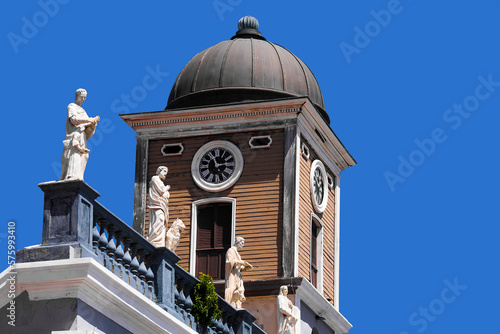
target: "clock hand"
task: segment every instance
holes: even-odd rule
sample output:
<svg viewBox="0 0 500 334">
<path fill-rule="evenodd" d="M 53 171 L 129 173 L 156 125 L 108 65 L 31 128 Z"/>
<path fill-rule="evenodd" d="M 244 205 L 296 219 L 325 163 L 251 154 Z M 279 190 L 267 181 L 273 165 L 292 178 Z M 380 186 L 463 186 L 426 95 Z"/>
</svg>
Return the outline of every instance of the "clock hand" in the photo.
<svg viewBox="0 0 500 334">
<path fill-rule="evenodd" d="M 221 163 L 220 164 L 215 161 L 214 160 L 214 164 L 217 169 L 219 166 L 226 166 L 227 168 L 227 162 Z"/>
</svg>

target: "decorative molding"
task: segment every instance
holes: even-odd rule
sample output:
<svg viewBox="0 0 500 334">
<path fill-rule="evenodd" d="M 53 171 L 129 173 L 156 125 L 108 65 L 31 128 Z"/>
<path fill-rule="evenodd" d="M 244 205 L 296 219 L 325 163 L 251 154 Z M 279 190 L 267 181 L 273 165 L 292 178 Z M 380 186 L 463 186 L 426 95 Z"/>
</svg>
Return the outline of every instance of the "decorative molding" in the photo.
<svg viewBox="0 0 500 334">
<path fill-rule="evenodd" d="M 298 124 L 302 131 L 304 136 L 320 159 L 338 176 L 342 170 L 346 169 L 347 167 L 354 166 L 356 162 L 330 127 L 329 125 L 324 122 L 316 111 L 313 105 L 308 101 L 305 102 L 302 112 L 298 115 Z M 324 136 L 325 142 L 320 139 L 315 131 L 316 130 Z"/>
<path fill-rule="evenodd" d="M 265 135 L 261 136 L 255 136 L 250 138 L 249 143 L 251 149 L 255 149 L 268 148 L 270 147 L 273 141 L 272 142 L 272 137 L 269 135 Z M 267 139 L 267 144 L 256 145 L 255 146 L 253 142 L 256 141 L 260 141 L 258 140 L 262 140 L 266 141 Z"/>
<path fill-rule="evenodd" d="M 315 128 L 314 131 L 320 140 L 324 143 L 326 142 L 325 136 L 322 134 L 320 130 L 317 129 L 319 128 Z"/>
<path fill-rule="evenodd" d="M 335 185 L 335 176 L 329 173 L 327 173 L 327 179 L 328 185 L 330 189 L 334 189 Z"/>
<path fill-rule="evenodd" d="M 343 315 L 328 302 L 307 279 L 303 278 L 301 283 L 297 288 L 295 298 L 296 305 L 299 304 L 305 304 L 312 312 L 325 318 L 324 323 L 335 331 L 335 333 L 347 333 L 352 327 L 352 326 Z"/>
<path fill-rule="evenodd" d="M 196 332 L 153 302 L 134 289 L 106 268 L 91 258 L 74 259 L 24 263 L 19 263 L 9 268 L 0 274 L 0 282 L 5 282 L 6 277 L 16 272 L 16 281 L 17 285 L 16 297 L 24 291 L 28 292 L 30 300 L 44 300 L 64 298 L 78 298 L 120 326 L 133 333 L 187 333 L 196 334 Z M 0 304 L 4 305 L 7 300 L 6 284 L 0 284 Z"/>
<path fill-rule="evenodd" d="M 175 143 L 173 144 L 164 144 L 161 149 L 161 152 L 163 156 L 175 156 L 182 155 L 183 151 L 184 151 L 184 147 L 182 143 Z M 165 153 L 164 150 L 165 148 L 170 147 L 174 147 L 176 146 L 180 148 L 178 152 L 172 153 Z"/>
<path fill-rule="evenodd" d="M 310 159 L 310 151 L 307 145 L 303 142 L 301 145 L 301 150 L 302 154 L 306 159 Z"/>
<path fill-rule="evenodd" d="M 133 127 L 146 126 L 167 124 L 180 123 L 196 122 L 207 121 L 219 120 L 231 118 L 243 118 L 255 116 L 259 116 L 276 114 L 283 113 L 295 113 L 299 112 L 303 109 L 299 107 L 295 108 L 277 109 L 270 110 L 258 111 L 254 111 L 241 113 L 237 113 L 217 115 L 212 115 L 193 117 L 189 117 L 174 119 L 159 120 L 153 121 L 132 122 L 130 125 Z"/>
<path fill-rule="evenodd" d="M 236 213 L 236 198 L 222 197 L 214 197 L 210 198 L 198 200 L 192 203 L 191 216 L 191 224 L 190 228 L 191 232 L 190 240 L 191 240 L 190 246 L 189 267 L 189 271 L 191 275 L 196 276 L 196 256 L 197 234 L 197 207 L 203 205 L 214 203 L 232 203 L 231 224 L 231 245 L 235 244 L 234 243 L 235 237 Z"/>
</svg>

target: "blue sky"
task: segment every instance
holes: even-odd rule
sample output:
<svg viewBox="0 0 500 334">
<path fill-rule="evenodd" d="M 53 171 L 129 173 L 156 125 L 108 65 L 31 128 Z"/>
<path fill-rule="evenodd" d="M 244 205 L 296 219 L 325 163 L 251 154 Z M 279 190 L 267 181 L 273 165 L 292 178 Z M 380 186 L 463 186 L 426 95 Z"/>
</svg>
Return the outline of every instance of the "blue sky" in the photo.
<svg viewBox="0 0 500 334">
<path fill-rule="evenodd" d="M 82 2 L 74 0 L 1 1 L 0 6 L 1 91 L 3 136 L 1 143 L 3 187 L 0 239 L 0 249 L 6 250 L 7 223 L 13 219 L 17 224 L 17 249 L 41 243 L 43 194 L 37 183 L 58 179 L 67 104 L 73 101 L 75 89 L 83 87 L 89 92 L 84 106 L 90 116 L 101 115 L 100 131 L 94 139 L 84 180 L 101 193 L 100 202 L 128 223 L 132 221 L 135 149 L 135 133 L 119 118 L 118 113 L 162 110 L 165 106 L 176 75 L 196 53 L 234 35 L 239 17 L 251 14 L 258 19 L 263 36 L 293 52 L 311 68 L 321 87 L 333 129 L 359 164 L 341 174 L 341 250 L 340 311 L 354 326 L 350 333 L 414 334 L 492 332 L 497 327 L 499 266 L 499 220 L 496 210 L 500 183 L 498 150 L 500 115 L 500 3 L 493 1 L 470 1 L 378 0 L 319 2 L 226 0 L 214 1 Z M 150 73 L 155 73 L 156 85 L 125 104 L 124 100 Z M 6 255 L 0 269 L 7 268 Z"/>
</svg>

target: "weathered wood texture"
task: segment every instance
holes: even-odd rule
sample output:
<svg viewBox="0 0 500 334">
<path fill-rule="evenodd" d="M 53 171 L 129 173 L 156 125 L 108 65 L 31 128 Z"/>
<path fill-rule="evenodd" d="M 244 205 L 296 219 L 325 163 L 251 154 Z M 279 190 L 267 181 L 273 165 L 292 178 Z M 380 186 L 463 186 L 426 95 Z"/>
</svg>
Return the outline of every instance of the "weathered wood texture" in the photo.
<svg viewBox="0 0 500 334">
<path fill-rule="evenodd" d="M 316 157 L 312 148 L 308 146 L 311 150 L 309 159 L 301 154 L 300 162 L 299 217 L 299 276 L 305 277 L 310 279 L 310 268 L 311 230 L 311 213 L 315 214 L 320 218 L 323 228 L 323 295 L 333 303 L 334 299 L 334 264 L 335 218 L 335 195 L 334 188 L 329 188 L 328 201 L 327 207 L 323 213 L 317 213 L 313 206 L 310 190 L 310 178 L 311 166 Z M 325 166 L 328 173 L 332 173 Z"/>
<path fill-rule="evenodd" d="M 176 253 L 183 259 L 179 262 L 183 268 L 189 268 L 191 215 L 191 204 L 197 200 L 218 197 L 227 197 L 236 198 L 236 229 L 235 236 L 241 236 L 245 238 L 245 246 L 240 252 L 243 259 L 249 262 L 255 267 L 251 270 L 244 273 L 244 279 L 249 280 L 282 277 L 282 194 L 283 190 L 282 181 L 284 153 L 284 137 L 282 129 L 274 129 L 251 132 L 184 138 L 150 140 L 149 148 L 148 181 L 154 175 L 158 166 L 164 165 L 169 168 L 166 183 L 171 186 L 170 193 L 168 228 L 176 218 L 180 218 L 186 226 Z M 205 144 L 214 140 L 227 140 L 233 143 L 241 150 L 244 160 L 244 168 L 241 176 L 235 185 L 228 189 L 220 192 L 207 192 L 196 186 L 191 175 L 191 162 L 198 149 Z M 273 141 L 270 148 L 258 149 L 251 149 L 248 142 L 252 136 L 261 136 L 270 134 Z M 161 149 L 163 144 L 183 143 L 185 149 L 182 155 L 176 156 L 162 156 Z M 145 236 L 148 228 L 149 213 L 146 213 Z"/>
<path fill-rule="evenodd" d="M 147 185 L 148 181 L 146 177 L 148 145 L 148 140 L 143 138 L 138 138 L 136 146 L 136 161 L 135 174 L 134 193 L 135 195 L 134 200 L 133 229 L 140 233 L 145 230 L 145 214 L 147 210 L 144 199 L 147 191 Z"/>
</svg>

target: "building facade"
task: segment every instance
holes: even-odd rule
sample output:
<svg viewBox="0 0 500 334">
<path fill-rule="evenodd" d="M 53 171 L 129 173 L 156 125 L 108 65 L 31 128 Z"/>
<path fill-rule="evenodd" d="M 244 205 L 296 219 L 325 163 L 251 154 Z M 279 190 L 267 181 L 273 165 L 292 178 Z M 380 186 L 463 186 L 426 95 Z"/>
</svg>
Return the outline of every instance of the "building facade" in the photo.
<svg viewBox="0 0 500 334">
<path fill-rule="evenodd" d="M 321 325 L 333 332 L 346 332 L 351 327 L 339 312 L 339 220 L 340 172 L 356 163 L 330 127 L 330 122 L 317 81 L 307 66 L 288 50 L 265 39 L 260 32 L 256 18 L 246 17 L 240 20 L 237 33 L 229 40 L 221 42 L 199 53 L 188 62 L 175 81 L 164 111 L 120 115 L 137 133 L 136 182 L 135 186 L 134 229 L 145 236 L 149 226 L 147 195 L 148 182 L 161 165 L 167 166 L 169 170 L 166 183 L 170 185 L 170 222 L 179 217 L 187 228 L 176 251 L 181 258 L 180 264 L 196 277 L 199 272 L 211 274 L 221 293 L 224 276 L 225 254 L 237 235 L 245 238 L 245 246 L 239 254 L 253 265 L 253 270 L 244 273 L 247 299 L 243 306 L 254 314 L 265 331 L 271 333 L 276 331 L 276 297 L 281 284 L 289 285 L 289 294 L 296 306 L 301 304 L 303 334 Z"/>
<path fill-rule="evenodd" d="M 352 326 L 339 311 L 340 172 L 356 163 L 332 130 L 319 85 L 309 68 L 291 52 L 266 40 L 260 32 L 256 18 L 244 17 L 239 21 L 236 35 L 201 52 L 188 62 L 175 81 L 165 110 L 121 115 L 122 119 L 137 132 L 135 192 L 133 228 L 122 221 L 98 202 L 99 193 L 82 180 L 49 181 L 38 185 L 44 193 L 43 243 L 17 251 L 17 263 L 0 274 L 0 306 L 6 315 L 12 313 L 11 306 L 15 305 L 16 328 L 3 321 L 0 327 L 1 333 L 201 333 L 248 334 L 274 333 L 278 331 L 277 296 L 285 285 L 288 298 L 296 308 L 299 320 L 294 329 L 295 334 L 324 333 L 347 333 Z M 241 309 L 236 309 L 220 297 L 217 302 L 224 315 L 206 329 L 202 329 L 193 313 L 192 292 L 200 272 L 212 275 L 218 294 L 224 297 L 225 255 L 238 236 L 245 238 L 245 246 L 240 252 L 241 257 L 254 266 L 243 274 L 246 299 Z M 170 186 L 169 215 L 168 226 L 179 217 L 186 226 L 175 253 L 164 247 L 156 247 L 145 239 L 149 227 L 148 184 L 160 165 L 169 169 L 166 181 Z"/>
</svg>

